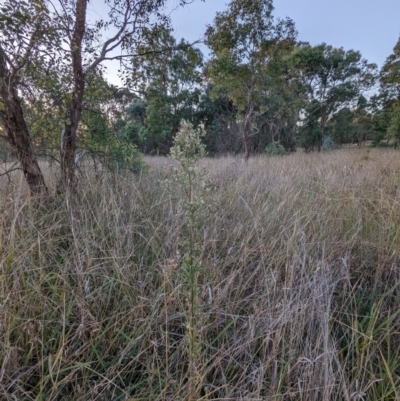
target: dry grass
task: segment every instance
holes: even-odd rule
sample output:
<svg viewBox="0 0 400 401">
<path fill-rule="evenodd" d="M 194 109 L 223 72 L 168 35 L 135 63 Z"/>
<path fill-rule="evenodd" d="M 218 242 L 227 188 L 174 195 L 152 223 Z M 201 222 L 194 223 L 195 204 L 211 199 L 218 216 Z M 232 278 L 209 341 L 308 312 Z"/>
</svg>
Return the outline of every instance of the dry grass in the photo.
<svg viewBox="0 0 400 401">
<path fill-rule="evenodd" d="M 202 341 L 199 400 L 400 400 L 400 254 L 400 160 L 398 152 L 387 150 L 347 149 L 327 154 L 297 154 L 286 157 L 251 159 L 247 165 L 241 159 L 223 158 L 204 161 L 212 176 L 213 188 L 206 203 L 210 210 L 195 242 L 202 264 L 199 279 L 201 285 L 197 311 L 201 329 L 197 336 Z M 15 173 L 12 187 L 2 181 L 0 241 L 0 400 L 185 400 L 188 396 L 186 323 L 188 310 L 180 267 L 185 233 L 184 216 L 179 200 L 167 193 L 160 182 L 171 175 L 164 159 L 148 159 L 153 167 L 140 176 L 87 173 L 80 181 L 81 190 L 75 196 L 61 199 L 53 196 L 39 210 L 29 203 L 22 180 Z"/>
</svg>

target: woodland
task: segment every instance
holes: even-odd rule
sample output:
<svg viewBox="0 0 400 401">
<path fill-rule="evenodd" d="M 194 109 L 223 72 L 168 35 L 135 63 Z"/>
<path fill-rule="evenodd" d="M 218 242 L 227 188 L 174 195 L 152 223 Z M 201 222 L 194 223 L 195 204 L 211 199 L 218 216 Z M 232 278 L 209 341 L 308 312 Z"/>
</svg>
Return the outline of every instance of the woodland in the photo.
<svg viewBox="0 0 400 401">
<path fill-rule="evenodd" d="M 380 69 L 355 49 L 337 48 L 325 42 L 315 45 L 302 41 L 291 18 L 275 19 L 273 0 L 231 0 L 204 30 L 204 39 L 194 43 L 175 36 L 166 0 L 0 0 L 0 400 L 116 400 L 276 400 L 400 400 L 400 155 L 400 39 L 393 38 L 394 49 Z M 118 65 L 119 87 L 107 81 L 107 67 Z M 179 8 L 194 1 L 179 0 Z M 91 11 L 101 3 L 101 15 Z"/>
<path fill-rule="evenodd" d="M 272 1 L 233 1 L 227 6 L 227 10 L 219 13 L 205 31 L 204 40 L 210 52 L 206 60 L 197 45 L 174 37 L 170 19 L 164 13 L 165 1 L 105 1 L 110 13 L 95 21 L 87 14 L 88 1 L 61 1 L 57 4 L 44 1 L 15 1 L 5 1 L 1 8 L 0 25 L 1 33 L 0 50 L 2 158 L 19 161 L 14 167 L 22 170 L 32 193 L 42 193 L 48 191 L 38 160 L 52 160 L 60 164 L 60 187 L 74 186 L 76 162 L 86 154 L 96 157 L 109 168 L 141 170 L 141 155 L 168 155 L 181 121 L 186 120 L 203 129 L 203 142 L 209 155 L 243 154 L 246 159 L 252 154 L 293 152 L 300 148 L 307 152 L 351 144 L 363 146 L 367 140 L 375 146 L 390 144 L 397 146 L 400 133 L 399 104 L 400 83 L 399 70 L 400 43 L 396 45 L 380 71 L 357 51 L 333 47 L 325 43 L 315 46 L 299 41 L 294 20 L 274 20 Z M 104 77 L 104 69 L 110 60 L 118 61 L 123 87 L 112 86 Z"/>
</svg>

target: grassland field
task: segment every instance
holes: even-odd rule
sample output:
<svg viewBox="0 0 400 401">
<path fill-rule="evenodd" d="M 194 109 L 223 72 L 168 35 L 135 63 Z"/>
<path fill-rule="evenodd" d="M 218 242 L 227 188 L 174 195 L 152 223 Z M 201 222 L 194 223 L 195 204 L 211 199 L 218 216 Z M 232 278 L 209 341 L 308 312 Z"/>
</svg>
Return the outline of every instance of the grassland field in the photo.
<svg viewBox="0 0 400 401">
<path fill-rule="evenodd" d="M 269 400 L 273 401 L 362 400 L 400 400 L 400 152 L 390 149 L 350 148 L 323 153 L 307 154 L 300 152 L 284 157 L 253 157 L 246 163 L 242 158 L 224 157 L 200 161 L 209 174 L 209 189 L 201 198 L 202 217 L 194 232 L 192 247 L 197 269 L 195 297 L 189 298 L 184 259 L 190 234 L 180 186 L 175 190 L 170 160 L 160 157 L 146 158 L 149 168 L 140 174 L 97 172 L 88 166 L 81 168 L 76 194 L 52 195 L 39 206 L 31 201 L 19 170 L 0 178 L 0 398 L 5 401 L 174 400 Z M 42 163 L 51 193 L 55 193 L 56 171 Z M 188 332 L 194 333 L 196 349 L 188 346 Z M 188 328 L 189 314 L 195 311 L 195 324 Z"/>
</svg>

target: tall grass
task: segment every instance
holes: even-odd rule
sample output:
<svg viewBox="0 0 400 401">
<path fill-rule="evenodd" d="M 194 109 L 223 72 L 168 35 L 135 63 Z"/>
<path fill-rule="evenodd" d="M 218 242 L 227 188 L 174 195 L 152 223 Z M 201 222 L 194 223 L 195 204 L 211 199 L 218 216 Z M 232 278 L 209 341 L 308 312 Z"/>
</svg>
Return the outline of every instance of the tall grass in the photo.
<svg viewBox="0 0 400 401">
<path fill-rule="evenodd" d="M 210 174 L 212 188 L 204 197 L 205 213 L 197 230 L 188 234 L 187 216 L 179 194 L 168 192 L 162 182 L 173 178 L 168 159 L 149 159 L 150 169 L 139 176 L 83 172 L 76 195 L 54 196 L 39 207 L 31 204 L 22 181 L 15 174 L 13 186 L 3 183 L 0 205 L 0 400 L 187 400 L 190 396 L 193 375 L 187 341 L 189 314 L 194 312 L 187 303 L 187 289 L 181 272 L 188 235 L 193 235 L 194 258 L 202 267 L 196 271 L 197 296 L 195 333 L 201 355 L 195 357 L 199 400 L 400 400 L 400 156 L 395 151 L 347 149 L 329 153 L 251 159 L 248 163 L 232 158 L 208 159 L 203 162 Z"/>
</svg>

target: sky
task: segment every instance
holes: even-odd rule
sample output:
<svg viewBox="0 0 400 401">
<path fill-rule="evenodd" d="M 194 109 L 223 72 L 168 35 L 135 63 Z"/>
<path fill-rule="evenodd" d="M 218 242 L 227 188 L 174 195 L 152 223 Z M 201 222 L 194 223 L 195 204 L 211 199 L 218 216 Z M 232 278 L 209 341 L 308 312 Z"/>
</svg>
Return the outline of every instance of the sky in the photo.
<svg viewBox="0 0 400 401">
<path fill-rule="evenodd" d="M 275 10 L 273 14 L 276 18 L 290 17 L 295 21 L 299 40 L 309 42 L 314 45 L 324 42 L 335 47 L 343 47 L 346 51 L 351 49 L 360 51 L 363 57 L 381 67 L 392 51 L 400 34 L 400 0 L 274 0 Z M 196 0 L 183 8 L 178 7 L 179 0 L 168 0 L 168 7 L 177 39 L 182 37 L 192 42 L 203 38 L 207 23 L 211 25 L 217 11 L 223 11 L 227 9 L 228 0 Z M 119 80 L 116 76 L 116 68 L 110 66 L 108 78 L 112 83 L 118 84 Z M 204 46 L 200 46 L 205 55 L 208 49 Z"/>
</svg>

